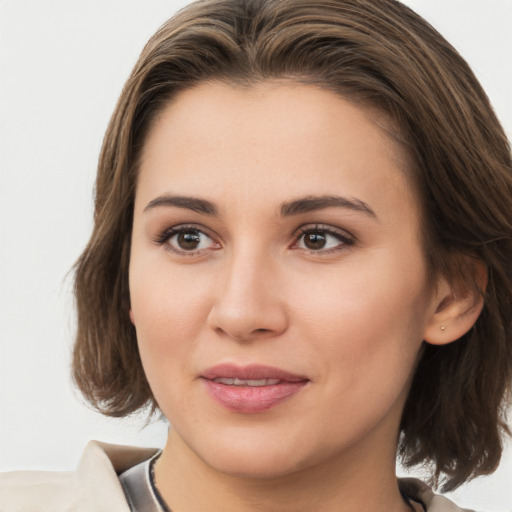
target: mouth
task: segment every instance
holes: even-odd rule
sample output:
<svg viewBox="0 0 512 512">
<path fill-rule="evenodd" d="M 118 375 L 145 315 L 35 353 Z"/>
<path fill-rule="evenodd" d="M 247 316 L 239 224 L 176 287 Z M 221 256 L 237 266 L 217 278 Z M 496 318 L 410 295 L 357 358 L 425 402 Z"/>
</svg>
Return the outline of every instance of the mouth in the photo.
<svg viewBox="0 0 512 512">
<path fill-rule="evenodd" d="M 202 374 L 201 378 L 204 383 L 209 394 L 216 402 L 225 408 L 238 413 L 252 414 L 264 412 L 291 398 L 301 391 L 310 380 L 306 377 L 288 372 L 274 367 L 259 365 L 252 365 L 243 367 L 230 364 L 222 364 L 209 369 Z"/>
<path fill-rule="evenodd" d="M 279 379 L 258 379 L 260 380 L 252 379 L 228 378 L 216 378 L 212 381 L 222 384 L 232 386 L 242 386 L 259 387 L 263 386 L 276 385 L 283 381 Z"/>
</svg>

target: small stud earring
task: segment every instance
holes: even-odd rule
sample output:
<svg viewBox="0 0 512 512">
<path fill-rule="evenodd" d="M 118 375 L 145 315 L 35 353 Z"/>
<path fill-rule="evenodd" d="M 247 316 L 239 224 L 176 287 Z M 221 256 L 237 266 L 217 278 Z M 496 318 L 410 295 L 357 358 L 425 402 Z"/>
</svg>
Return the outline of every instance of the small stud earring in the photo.
<svg viewBox="0 0 512 512">
<path fill-rule="evenodd" d="M 446 329 L 446 325 L 445 327 L 444 325 L 440 327 L 441 331 L 443 331 L 443 333 Z"/>
</svg>

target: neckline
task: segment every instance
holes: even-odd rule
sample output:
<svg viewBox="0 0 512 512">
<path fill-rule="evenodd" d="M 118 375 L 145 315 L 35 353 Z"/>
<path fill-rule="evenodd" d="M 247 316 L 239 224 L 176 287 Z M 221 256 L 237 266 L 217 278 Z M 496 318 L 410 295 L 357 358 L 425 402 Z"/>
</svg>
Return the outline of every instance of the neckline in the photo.
<svg viewBox="0 0 512 512">
<path fill-rule="evenodd" d="M 155 464 L 162 452 L 161 450 L 152 457 L 145 463 L 147 474 L 147 481 L 149 484 L 154 501 L 160 506 L 163 512 L 173 512 L 168 506 L 158 489 L 155 477 Z M 414 504 L 418 504 L 424 512 L 428 512 L 425 505 L 418 497 L 408 495 L 408 494 L 401 490 L 400 491 L 403 499 L 412 512 L 418 512 Z"/>
<path fill-rule="evenodd" d="M 416 504 L 420 505 L 423 511 L 427 512 L 426 506 L 425 505 L 419 498 L 410 496 L 405 493 L 406 492 L 400 491 L 403 498 L 406 503 L 413 512 L 416 512 L 417 510 L 414 504 L 416 503 Z"/>
<path fill-rule="evenodd" d="M 156 462 L 160 456 L 162 452 L 161 451 L 155 455 L 149 462 L 148 467 L 148 471 L 149 481 L 154 497 L 164 512 L 172 512 L 170 508 L 167 505 L 165 501 L 160 493 L 156 484 L 154 466 Z"/>
</svg>

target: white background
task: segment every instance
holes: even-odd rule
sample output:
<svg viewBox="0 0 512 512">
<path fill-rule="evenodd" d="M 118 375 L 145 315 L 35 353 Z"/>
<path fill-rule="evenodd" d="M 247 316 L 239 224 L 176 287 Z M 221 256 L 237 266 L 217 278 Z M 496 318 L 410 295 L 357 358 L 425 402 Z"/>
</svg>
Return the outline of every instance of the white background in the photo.
<svg viewBox="0 0 512 512">
<path fill-rule="evenodd" d="M 97 158 L 103 134 L 121 88 L 147 38 L 187 0 L 183 0 L 0 0 L 0 393 L 0 470 L 27 469 L 73 469 L 87 440 L 98 439 L 111 442 L 161 446 L 167 429 L 161 421 L 143 429 L 144 417 L 121 420 L 106 419 L 84 406 L 69 380 L 69 360 L 74 325 L 69 271 L 85 244 L 91 228 L 93 182 Z M 486 89 L 510 137 L 512 133 L 512 0 L 407 0 L 409 4 L 439 29 L 459 50 L 470 63 Z M 497 474 L 465 486 L 451 497 L 462 505 L 486 511 L 512 511 L 512 447 L 508 448 Z"/>
</svg>

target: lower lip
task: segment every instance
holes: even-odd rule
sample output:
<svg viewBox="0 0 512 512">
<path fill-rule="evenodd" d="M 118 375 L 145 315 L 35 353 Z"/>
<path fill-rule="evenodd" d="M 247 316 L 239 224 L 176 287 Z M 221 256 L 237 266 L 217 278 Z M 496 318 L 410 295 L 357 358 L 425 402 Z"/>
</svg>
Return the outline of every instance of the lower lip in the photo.
<svg viewBox="0 0 512 512">
<path fill-rule="evenodd" d="M 252 414 L 266 411 L 298 393 L 307 383 L 307 381 L 290 382 L 284 381 L 278 384 L 265 386 L 242 386 L 226 385 L 207 379 L 203 379 L 207 389 L 211 396 L 219 403 L 230 410 L 241 413 Z"/>
</svg>

